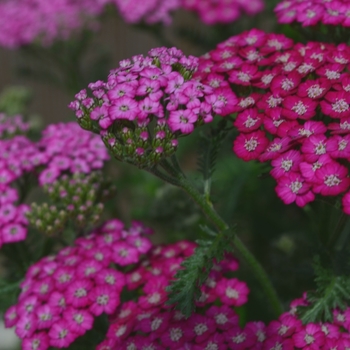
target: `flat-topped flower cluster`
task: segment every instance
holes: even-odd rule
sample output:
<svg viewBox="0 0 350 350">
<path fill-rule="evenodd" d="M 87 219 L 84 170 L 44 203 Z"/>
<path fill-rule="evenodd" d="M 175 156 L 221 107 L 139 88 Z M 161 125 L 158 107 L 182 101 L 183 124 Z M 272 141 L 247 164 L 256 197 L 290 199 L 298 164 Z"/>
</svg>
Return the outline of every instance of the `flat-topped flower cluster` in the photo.
<svg viewBox="0 0 350 350">
<path fill-rule="evenodd" d="M 41 138 L 38 142 L 34 142 L 24 135 L 16 135 L 11 138 L 0 140 L 0 247 L 6 243 L 22 241 L 26 238 L 28 222 L 26 215 L 29 209 L 27 205 L 21 203 L 21 186 L 28 187 L 29 176 L 38 177 L 38 181 L 41 186 L 52 183 L 62 175 L 67 174 L 83 173 L 87 174 L 94 170 L 102 168 L 105 161 L 109 159 L 106 149 L 98 136 L 84 131 L 75 123 L 49 125 L 43 132 Z M 9 135 L 13 130 L 13 126 L 23 126 L 20 118 L 16 117 L 14 121 L 10 122 L 11 118 L 6 119 L 9 129 L 3 129 L 4 135 Z"/>
<path fill-rule="evenodd" d="M 326 1 L 328 0 L 310 0 L 306 1 L 302 0 L 282 0 L 275 8 L 275 12 L 279 23 L 289 24 L 292 23 L 298 23 L 305 27 L 314 26 L 318 24 L 331 25 L 336 25 L 344 27 L 350 27 L 350 3 L 346 0 Z"/>
<path fill-rule="evenodd" d="M 56 40 L 67 40 L 73 34 L 85 28 L 93 29 L 97 24 L 95 17 L 101 14 L 104 8 L 105 4 L 108 0 L 86 0 L 82 1 L 64 0 L 52 0 L 48 2 L 44 0 L 3 0 L 0 4 L 0 12 L 2 15 L 2 19 L 0 23 L 0 46 L 11 48 L 17 48 L 21 46 L 36 43 L 46 46 L 50 45 Z"/>
<path fill-rule="evenodd" d="M 233 149 L 237 156 L 247 161 L 254 159 L 263 162 L 270 161 L 273 168 L 270 173 L 277 181 L 276 191 L 279 197 L 287 204 L 294 202 L 301 207 L 314 200 L 317 193 L 323 196 L 335 196 L 346 193 L 343 197 L 343 210 L 350 215 L 350 200 L 348 166 L 350 158 L 350 75 L 349 71 L 350 55 L 350 47 L 344 44 L 338 46 L 314 42 L 303 44 L 294 44 L 292 40 L 278 34 L 268 34 L 254 29 L 240 35 L 232 37 L 201 58 L 195 78 L 221 91 L 234 90 L 240 99 L 234 110 L 237 114 L 234 124 L 239 133 L 234 142 Z"/>
<path fill-rule="evenodd" d="M 118 159 L 125 160 L 141 166 L 150 162 L 155 163 L 164 156 L 168 156 L 176 151 L 178 136 L 192 133 L 195 127 L 212 121 L 214 113 L 222 112 L 224 103 L 211 87 L 191 78 L 198 65 L 198 58 L 191 56 L 186 57 L 179 49 L 163 47 L 152 49 L 147 57 L 140 55 L 121 61 L 119 67 L 111 71 L 106 82 L 98 81 L 89 85 L 92 94 L 91 98 L 85 89 L 81 91 L 75 96 L 76 100 L 70 103 L 69 107 L 75 111 L 79 124 L 84 128 L 101 134 L 107 146 Z M 233 100 L 235 94 L 231 93 Z"/>
<path fill-rule="evenodd" d="M 155 348 L 178 348 L 190 346 L 203 349 L 211 344 L 224 344 L 230 336 L 239 338 L 238 316 L 231 307 L 240 306 L 246 303 L 249 290 L 245 283 L 235 278 L 224 276 L 229 272 L 237 270 L 239 264 L 235 258 L 229 257 L 214 268 L 202 290 L 202 296 L 198 303 L 199 308 L 211 306 L 205 314 L 195 313 L 186 322 L 183 316 L 166 304 L 167 298 L 166 288 L 174 277 L 184 259 L 194 253 L 195 244 L 185 241 L 153 247 L 147 236 L 151 231 L 138 222 L 134 222 L 127 230 L 121 221 L 115 219 L 107 222 L 87 236 L 76 239 L 74 246 L 62 249 L 56 256 L 47 257 L 30 267 L 21 286 L 22 291 L 19 297 L 18 304 L 13 306 L 5 314 L 6 327 L 16 326 L 16 333 L 23 341 L 22 346 L 23 350 L 44 350 L 52 346 L 64 349 L 93 327 L 94 318 L 104 313 L 109 315 L 110 325 L 105 341 L 96 348 L 126 349 L 137 343 L 137 349 L 143 349 L 154 344 Z M 130 291 L 138 291 L 133 300 L 121 301 L 121 293 L 124 288 Z"/>
<path fill-rule="evenodd" d="M 243 13 L 250 15 L 254 15 L 262 11 L 264 7 L 264 0 L 252 0 L 250 1 L 234 0 L 182 0 L 182 7 L 187 10 L 195 12 L 200 17 L 201 21 L 208 25 L 223 23 L 227 24 L 233 22 L 237 20 L 241 17 Z"/>
</svg>

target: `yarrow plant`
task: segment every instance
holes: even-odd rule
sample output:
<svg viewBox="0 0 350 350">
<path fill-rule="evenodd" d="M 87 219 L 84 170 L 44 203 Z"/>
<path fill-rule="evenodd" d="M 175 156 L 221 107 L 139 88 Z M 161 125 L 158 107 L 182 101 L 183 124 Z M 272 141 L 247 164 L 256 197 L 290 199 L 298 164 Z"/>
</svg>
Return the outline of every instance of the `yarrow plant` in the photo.
<svg viewBox="0 0 350 350">
<path fill-rule="evenodd" d="M 79 59 L 90 41 L 84 36 L 77 46 L 68 44 L 67 61 L 54 56 L 65 71 L 66 62 L 71 62 L 64 76 L 75 97 L 68 107 L 75 113 L 76 122 L 47 125 L 42 132 L 32 131 L 21 116 L 0 115 L 0 311 L 5 313 L 5 326 L 13 327 L 25 350 L 45 350 L 51 348 L 114 350 L 187 350 L 350 350 L 350 280 L 349 276 L 350 188 L 349 164 L 350 158 L 350 49 L 345 40 L 349 4 L 338 1 L 280 2 L 275 11 L 281 23 L 298 22 L 316 32 L 325 33 L 329 42 L 307 41 L 299 43 L 282 34 L 252 29 L 227 39 L 201 57 L 187 56 L 178 48 L 162 46 L 121 61 L 107 76 L 93 79 L 83 76 Z M 50 4 L 35 0 L 22 3 L 31 8 L 25 20 L 18 20 L 18 29 L 2 33 L 7 46 L 29 48 L 34 42 L 55 47 L 55 42 L 96 23 L 105 6 L 116 5 L 125 21 L 158 31 L 160 24 L 170 24 L 172 11 L 182 6 L 199 14 L 203 22 L 212 25 L 213 39 L 243 12 L 254 14 L 263 9 L 260 1 L 122 1 L 101 0 L 89 7 L 89 2 L 54 1 Z M 170 195 L 162 195 L 158 182 L 146 174 L 134 178 L 122 162 L 131 164 L 174 186 Z M 8 15 L 0 26 L 23 17 L 23 12 L 14 13 L 20 1 L 0 3 Z M 150 212 L 158 212 L 156 218 L 168 218 L 171 207 L 178 211 L 171 220 L 155 220 L 156 236 L 143 222 L 152 221 Z M 188 175 L 192 170 L 196 137 L 199 142 L 196 173 Z M 120 203 L 109 202 L 116 189 L 128 198 Z M 177 190 L 191 198 L 200 211 L 191 210 Z M 119 161 L 118 171 L 105 167 L 110 155 Z M 287 207 L 269 195 L 273 181 L 277 195 Z M 130 226 L 125 224 L 115 216 L 129 218 Z M 218 163 L 219 180 L 215 182 L 214 171 Z M 284 27 L 287 33 L 296 34 L 288 27 Z M 177 219 L 184 225 L 173 225 Z M 184 226 L 184 232 L 173 232 Z"/>
</svg>

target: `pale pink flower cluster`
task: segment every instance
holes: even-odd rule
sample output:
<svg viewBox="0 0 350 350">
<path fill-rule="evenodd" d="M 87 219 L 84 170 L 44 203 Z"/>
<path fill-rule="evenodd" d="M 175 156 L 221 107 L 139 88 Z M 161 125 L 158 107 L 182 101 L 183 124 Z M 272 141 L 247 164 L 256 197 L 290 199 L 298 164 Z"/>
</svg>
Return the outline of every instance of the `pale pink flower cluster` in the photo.
<svg viewBox="0 0 350 350">
<path fill-rule="evenodd" d="M 206 24 L 211 25 L 223 23 L 229 23 L 233 22 L 237 20 L 241 17 L 243 13 L 250 15 L 254 15 L 260 12 L 264 9 L 264 0 L 252 0 L 248 1 L 240 0 L 182 0 L 182 7 L 187 10 L 195 12 L 199 16 L 200 20 Z"/>
<path fill-rule="evenodd" d="M 158 23 L 162 23 L 168 25 L 171 23 L 172 19 L 170 13 L 175 10 L 179 8 L 181 0 L 109 0 L 115 4 L 120 14 L 125 21 L 125 22 L 133 24 L 143 22 L 148 25 Z"/>
<path fill-rule="evenodd" d="M 4 113 L 0 113 L 0 139 L 9 138 L 17 134 L 22 134 L 26 133 L 29 129 L 29 123 L 23 121 L 23 119 L 21 115 L 8 116 Z"/>
<path fill-rule="evenodd" d="M 21 241 L 26 238 L 28 222 L 25 215 L 29 208 L 26 204 L 17 204 L 21 195 L 18 190 L 20 181 L 25 188 L 29 185 L 22 181 L 31 174 L 37 177 L 40 185 L 52 183 L 64 174 L 88 173 L 101 168 L 109 157 L 103 143 L 99 137 L 81 129 L 75 122 L 64 124 L 51 124 L 43 131 L 41 139 L 37 142 L 33 142 L 23 135 L 18 135 L 8 139 L 0 140 L 0 248 L 3 244 Z M 23 124 L 19 116 L 13 120 L 4 116 L 0 121 L 0 130 L 3 130 L 4 135 L 10 135 L 16 129 L 24 130 L 27 126 Z"/>
<path fill-rule="evenodd" d="M 310 0 L 306 1 L 302 0 L 282 0 L 275 8 L 275 12 L 279 23 L 286 23 L 288 24 L 296 22 L 305 27 L 314 26 L 318 24 L 331 25 L 336 25 L 344 27 L 350 27 L 350 3 L 346 0 L 334 0 L 330 1 L 326 0 Z"/>
<path fill-rule="evenodd" d="M 50 45 L 56 40 L 67 40 L 74 34 L 82 30 L 82 28 L 94 29 L 97 24 L 95 17 L 101 14 L 105 5 L 110 0 L 83 0 L 79 1 L 71 0 L 1 0 L 0 5 L 1 20 L 0 23 L 0 46 L 11 48 L 17 48 L 21 46 L 36 43 L 46 46 Z"/>
<path fill-rule="evenodd" d="M 110 324 L 105 341 L 96 349 L 129 349 L 134 343 L 137 349 L 146 349 L 146 345 L 161 349 L 169 348 L 173 349 L 186 348 L 201 349 L 218 344 L 219 348 L 227 348 L 226 343 L 233 345 L 240 342 L 238 316 L 232 307 L 239 307 L 246 303 L 249 290 L 244 282 L 232 277 L 232 272 L 238 269 L 237 259 L 230 257 L 216 265 L 202 289 L 202 296 L 197 305 L 203 312 L 194 313 L 187 321 L 180 313 L 174 311 L 166 304 L 167 298 L 166 288 L 179 270 L 184 259 L 194 253 L 195 244 L 183 241 L 167 245 L 153 246 L 146 236 L 152 232 L 136 221 L 127 230 L 119 220 L 111 220 L 89 235 L 77 239 L 73 247 L 64 248 L 55 256 L 47 257 L 30 267 L 21 286 L 22 291 L 17 304 L 13 306 L 6 312 L 5 321 L 7 327 L 15 327 L 16 334 L 23 340 L 22 345 L 23 350 L 45 350 L 52 346 L 59 348 L 67 347 L 93 327 L 94 318 L 104 313 L 109 315 Z M 120 300 L 123 289 L 137 292 L 133 300 L 125 302 Z M 251 339 L 248 343 L 253 344 L 255 339 Z"/>
<path fill-rule="evenodd" d="M 108 153 L 99 137 L 83 130 L 74 122 L 68 123 L 50 124 L 42 133 L 42 137 L 38 143 L 45 165 L 45 169 L 39 174 L 39 184 L 44 185 L 53 182 L 66 172 L 73 174 L 78 173 L 83 173 L 87 174 L 94 170 L 101 169 L 109 158 Z"/>
<path fill-rule="evenodd" d="M 350 74 L 348 69 L 350 62 L 350 47 L 344 44 L 338 45 L 310 42 L 306 44 L 294 44 L 292 40 L 280 34 L 268 34 L 255 29 L 232 37 L 201 58 L 196 78 L 220 91 L 234 90 L 239 96 L 238 102 L 233 109 L 237 114 L 234 124 L 239 134 L 234 142 L 233 149 L 237 156 L 247 161 L 254 159 L 264 162 L 269 161 L 273 168 L 270 173 L 277 182 L 276 193 L 287 204 L 294 202 L 301 207 L 315 199 L 315 195 L 330 196 L 343 195 L 343 211 L 350 215 L 350 180 L 347 166 L 350 160 Z"/>
</svg>

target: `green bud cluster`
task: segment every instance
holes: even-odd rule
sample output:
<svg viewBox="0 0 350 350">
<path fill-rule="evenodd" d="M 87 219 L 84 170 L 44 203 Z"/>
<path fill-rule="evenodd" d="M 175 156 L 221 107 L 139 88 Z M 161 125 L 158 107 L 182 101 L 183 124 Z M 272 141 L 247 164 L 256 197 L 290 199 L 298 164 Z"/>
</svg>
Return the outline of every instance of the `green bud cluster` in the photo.
<svg viewBox="0 0 350 350">
<path fill-rule="evenodd" d="M 62 232 L 69 224 L 78 231 L 94 226 L 100 219 L 104 206 L 102 202 L 112 195 L 115 190 L 114 186 L 108 181 L 103 180 L 103 175 L 99 172 L 94 172 L 88 175 L 84 174 L 75 174 L 71 176 L 64 175 L 52 184 L 44 186 L 44 190 L 50 199 L 50 204 L 44 203 L 40 205 L 33 203 L 30 211 L 27 216 L 31 225 L 35 227 L 37 230 L 49 235 Z"/>
<path fill-rule="evenodd" d="M 132 122 L 126 121 L 121 121 L 114 124 L 112 128 L 102 138 L 106 146 L 111 152 L 116 159 L 132 164 L 140 168 L 151 168 L 162 159 L 170 156 L 175 153 L 178 143 L 174 135 L 169 129 L 166 124 L 157 122 L 155 126 L 154 124 L 153 132 L 150 131 L 152 123 L 145 126 L 136 126 Z"/>
</svg>

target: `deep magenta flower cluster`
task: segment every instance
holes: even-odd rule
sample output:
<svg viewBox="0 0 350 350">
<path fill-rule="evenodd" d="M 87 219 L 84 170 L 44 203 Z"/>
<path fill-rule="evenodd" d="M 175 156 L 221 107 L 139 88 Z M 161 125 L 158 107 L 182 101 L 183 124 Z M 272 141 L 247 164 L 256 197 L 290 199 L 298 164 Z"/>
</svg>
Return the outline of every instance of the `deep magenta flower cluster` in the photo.
<svg viewBox="0 0 350 350">
<path fill-rule="evenodd" d="M 249 15 L 254 15 L 262 11 L 264 7 L 264 0 L 252 0 L 248 1 L 240 0 L 182 0 L 182 7 L 187 10 L 194 12 L 198 15 L 201 21 L 208 25 L 212 25 L 222 23 L 229 23 L 233 22 L 237 20 L 241 17 L 243 12 Z"/>
<path fill-rule="evenodd" d="M 106 144 L 117 158 L 139 163 L 146 159 L 156 160 L 162 157 L 172 154 L 176 149 L 178 136 L 192 133 L 196 126 L 213 121 L 213 113 L 222 112 L 223 104 L 212 88 L 191 78 L 198 65 L 198 58 L 191 56 L 187 57 L 179 50 L 175 48 L 168 49 L 163 47 L 152 49 L 147 57 L 140 55 L 121 61 L 119 67 L 111 71 L 106 82 L 100 81 L 88 84 L 93 96 L 90 97 L 85 89 L 81 91 L 75 96 L 76 100 L 70 103 L 69 107 L 75 111 L 79 123 L 83 128 L 97 132 L 101 134 Z"/>
<path fill-rule="evenodd" d="M 97 22 L 93 18 L 102 13 L 104 6 L 108 0 L 85 0 L 81 1 L 67 0 L 52 0 L 48 1 L 42 0 L 2 0 L 0 3 L 0 12 L 2 15 L 2 19 L 0 23 L 0 45 L 9 48 L 15 48 L 37 42 L 45 46 L 49 46 L 56 40 L 66 40 L 75 33 L 80 31 L 84 28 L 95 29 Z"/>
<path fill-rule="evenodd" d="M 43 131 L 41 139 L 37 142 L 33 142 L 23 135 L 18 135 L 8 139 L 0 140 L 0 247 L 6 243 L 22 241 L 26 238 L 28 222 L 25 215 L 29 208 L 26 204 L 17 204 L 20 198 L 18 187 L 19 180 L 27 188 L 27 183 L 23 182 L 26 177 L 27 181 L 31 173 L 39 177 L 39 185 L 51 184 L 62 175 L 67 174 L 83 173 L 87 174 L 94 170 L 102 168 L 105 161 L 109 159 L 108 153 L 99 137 L 88 132 L 83 131 L 75 122 L 64 124 L 52 124 Z M 5 119 L 0 125 L 6 135 L 13 131 L 13 127 L 26 128 L 17 119 Z"/>
<path fill-rule="evenodd" d="M 64 248 L 55 256 L 44 258 L 30 268 L 21 286 L 22 291 L 17 304 L 13 306 L 6 312 L 5 321 L 7 327 L 15 326 L 16 333 L 23 341 L 22 346 L 23 350 L 45 350 L 50 346 L 61 348 L 69 346 L 73 341 L 93 327 L 94 318 L 104 313 L 109 315 L 110 325 L 106 339 L 98 348 L 127 349 L 133 343 L 137 343 L 137 349 L 143 349 L 154 344 L 155 348 L 163 349 L 167 348 L 178 349 L 192 344 L 195 349 L 203 349 L 212 344 L 230 342 L 229 338 L 239 332 L 238 317 L 232 307 L 243 305 L 247 300 L 248 289 L 245 283 L 235 278 L 224 277 L 238 268 L 237 259 L 229 258 L 215 267 L 206 283 L 202 288 L 202 296 L 197 305 L 206 310 L 205 314 L 195 313 L 187 320 L 165 303 L 167 299 L 166 288 L 180 267 L 183 260 L 194 252 L 195 244 L 183 241 L 163 246 L 153 246 L 146 236 L 152 231 L 136 221 L 128 230 L 119 220 L 111 220 L 86 237 L 78 238 L 73 247 Z M 131 301 L 120 301 L 122 289 L 138 291 L 136 299 Z"/>
<path fill-rule="evenodd" d="M 330 25 L 336 25 L 344 27 L 350 27 L 350 3 L 346 0 L 334 0 L 330 1 L 324 0 L 310 0 L 306 1 L 302 0 L 282 0 L 275 8 L 275 12 L 279 23 L 289 24 L 296 22 L 305 27 L 319 24 Z"/>
<path fill-rule="evenodd" d="M 158 23 L 162 23 L 168 25 L 172 22 L 171 12 L 179 8 L 182 0 L 109 0 L 115 4 L 120 14 L 125 21 L 125 22 L 133 24 L 143 22 L 148 25 Z"/>
<path fill-rule="evenodd" d="M 230 38 L 202 58 L 196 77 L 206 84 L 216 87 L 218 91 L 233 89 L 239 96 L 238 104 L 233 109 L 238 113 L 234 125 L 239 133 L 234 142 L 233 149 L 237 156 L 247 161 L 254 159 L 263 162 L 271 162 L 272 167 L 271 174 L 277 182 L 276 193 L 287 204 L 294 202 L 301 207 L 315 199 L 315 195 L 334 196 L 347 192 L 342 199 L 344 212 L 350 215 L 350 201 L 348 165 L 350 158 L 350 74 L 348 69 L 350 61 L 350 48 L 344 44 L 338 46 L 320 43 L 294 44 L 292 40 L 277 34 L 268 34 L 254 29 L 240 35 Z"/>
</svg>

